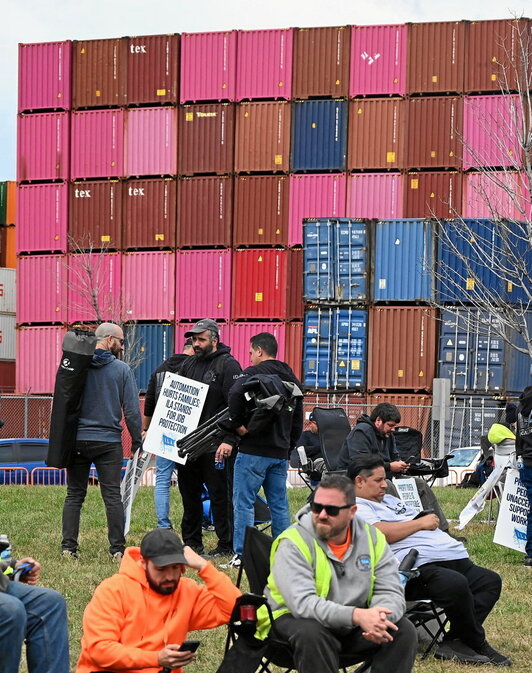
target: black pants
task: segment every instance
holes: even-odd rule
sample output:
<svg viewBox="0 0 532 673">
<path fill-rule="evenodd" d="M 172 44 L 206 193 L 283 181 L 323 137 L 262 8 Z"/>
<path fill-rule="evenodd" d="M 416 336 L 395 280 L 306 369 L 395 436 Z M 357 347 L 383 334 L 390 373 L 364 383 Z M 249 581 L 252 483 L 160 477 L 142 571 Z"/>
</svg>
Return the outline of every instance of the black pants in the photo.
<svg viewBox="0 0 532 673">
<path fill-rule="evenodd" d="M 108 443 L 88 441 L 77 441 L 73 463 L 67 470 L 67 494 L 63 508 L 62 525 L 62 550 L 77 551 L 79 530 L 80 514 L 86 495 L 91 464 L 95 464 L 102 496 L 105 505 L 108 528 L 109 550 L 112 555 L 119 551 L 123 553 L 125 548 L 124 525 L 124 512 L 120 492 L 121 472 L 123 460 L 122 443 Z"/>
<path fill-rule="evenodd" d="M 214 468 L 214 453 L 202 454 L 198 459 L 178 467 L 178 485 L 182 498 L 183 505 L 182 534 L 184 543 L 196 548 L 202 548 L 202 521 L 203 517 L 202 498 L 202 486 L 204 482 L 209 492 L 214 522 L 215 530 L 219 540 L 219 545 L 228 550 L 232 549 L 232 516 L 231 501 L 228 496 L 228 485 L 227 470 L 231 468 L 227 462 L 225 469 L 219 470 Z"/>
<path fill-rule="evenodd" d="M 288 640 L 293 650 L 294 662 L 299 673 L 338 673 L 340 654 L 355 657 L 362 661 L 371 659 L 371 673 L 411 673 L 417 650 L 417 633 L 412 623 L 404 616 L 397 624 L 400 630 L 392 632 L 393 641 L 379 645 L 364 639 L 360 628 L 355 628 L 346 635 L 337 635 L 314 619 L 296 619 L 291 615 L 283 615 L 275 621 L 280 633 Z"/>
<path fill-rule="evenodd" d="M 485 641 L 485 632 L 482 624 L 500 596 L 502 584 L 500 576 L 491 570 L 475 565 L 469 558 L 425 564 L 420 567 L 420 576 L 408 581 L 405 588 L 406 600 L 431 599 L 437 605 L 443 608 L 450 622 L 450 629 L 446 638 L 457 638 L 474 649 L 479 647 Z"/>
</svg>

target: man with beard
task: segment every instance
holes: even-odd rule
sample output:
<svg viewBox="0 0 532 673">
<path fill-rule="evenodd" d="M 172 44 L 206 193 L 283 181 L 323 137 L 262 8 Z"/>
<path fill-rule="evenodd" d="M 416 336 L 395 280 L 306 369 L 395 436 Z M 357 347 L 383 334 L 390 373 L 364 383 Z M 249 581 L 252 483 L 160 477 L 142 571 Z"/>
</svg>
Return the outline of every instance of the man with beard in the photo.
<svg viewBox="0 0 532 673">
<path fill-rule="evenodd" d="M 105 670 L 127 672 L 158 673 L 163 667 L 178 673 L 197 656 L 189 650 L 180 650 L 180 645 L 186 640 L 188 631 L 214 628 L 228 622 L 236 600 L 240 593 L 227 576 L 183 543 L 171 529 L 156 529 L 146 534 L 138 547 L 128 547 L 118 573 L 106 579 L 98 587 L 84 612 L 83 623 L 82 650 L 77 667 L 77 673 L 89 673 Z M 196 571 L 203 584 L 182 575 L 188 567 Z"/>
<path fill-rule="evenodd" d="M 232 514 L 231 499 L 229 494 L 231 481 L 231 465 L 227 462 L 224 469 L 215 469 L 215 450 L 179 467 L 178 472 L 178 486 L 183 500 L 182 534 L 184 543 L 203 555 L 202 528 L 203 513 L 202 498 L 202 489 L 204 482 L 209 492 L 218 542 L 215 548 L 208 552 L 209 557 L 232 556 Z M 220 342 L 218 325 L 213 319 L 201 319 L 184 336 L 191 337 L 194 354 L 186 359 L 177 372 L 181 376 L 208 384 L 209 388 L 199 421 L 200 425 L 208 420 L 227 407 L 229 391 L 242 372 L 240 365 L 230 353 L 230 348 Z M 228 433 L 224 441 L 218 447 L 222 455 L 228 455 L 235 440 L 233 434 Z"/>
<path fill-rule="evenodd" d="M 412 669 L 417 647 L 417 635 L 412 623 L 404 617 L 405 601 L 396 561 L 382 534 L 355 515 L 357 509 L 353 484 L 344 475 L 331 475 L 324 477 L 314 493 L 312 501 L 297 513 L 295 524 L 283 532 L 273 543 L 271 572 L 265 592 L 279 631 L 289 642 L 293 650 L 295 666 L 300 673 L 337 673 L 339 666 L 339 654 L 345 654 L 370 659 L 372 673 L 409 673 Z"/>
</svg>

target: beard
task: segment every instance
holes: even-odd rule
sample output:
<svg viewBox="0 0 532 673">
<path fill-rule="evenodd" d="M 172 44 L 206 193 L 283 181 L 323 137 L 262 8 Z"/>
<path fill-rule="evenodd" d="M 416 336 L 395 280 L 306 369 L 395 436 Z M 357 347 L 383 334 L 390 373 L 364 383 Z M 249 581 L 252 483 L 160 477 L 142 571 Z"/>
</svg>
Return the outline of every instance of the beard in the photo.
<svg viewBox="0 0 532 673">
<path fill-rule="evenodd" d="M 346 530 L 345 524 L 341 525 L 334 526 L 333 524 L 327 524 L 319 521 L 314 524 L 315 530 L 318 536 L 321 540 L 326 541 L 336 537 Z"/>
<path fill-rule="evenodd" d="M 194 352 L 197 358 L 204 358 L 211 354 L 213 351 L 213 347 L 212 343 L 210 343 L 203 347 L 203 348 L 199 346 L 194 346 Z"/>
<path fill-rule="evenodd" d="M 155 583 L 147 573 L 146 577 L 149 585 L 152 590 L 162 595 L 169 595 L 175 592 L 178 585 L 178 581 L 173 581 L 169 580 L 161 583 Z"/>
</svg>

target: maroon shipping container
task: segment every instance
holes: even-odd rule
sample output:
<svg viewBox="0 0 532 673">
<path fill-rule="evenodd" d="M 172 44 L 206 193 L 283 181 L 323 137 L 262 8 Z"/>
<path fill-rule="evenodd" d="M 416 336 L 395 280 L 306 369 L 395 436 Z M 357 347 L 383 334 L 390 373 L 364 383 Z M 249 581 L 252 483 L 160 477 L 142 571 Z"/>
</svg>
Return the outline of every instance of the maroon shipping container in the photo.
<svg viewBox="0 0 532 673">
<path fill-rule="evenodd" d="M 235 172 L 289 172 L 290 146 L 291 104 L 285 101 L 279 102 L 246 102 L 238 105 L 236 115 Z"/>
<path fill-rule="evenodd" d="M 304 309 L 303 296 L 303 252 L 302 248 L 291 248 L 288 252 L 287 289 L 287 299 L 286 318 L 289 320 L 303 320 Z"/>
<path fill-rule="evenodd" d="M 126 101 L 127 38 L 116 38 L 81 41 L 75 41 L 73 47 L 73 97 L 72 104 L 73 108 L 116 106 L 124 105 Z"/>
<path fill-rule="evenodd" d="M 350 102 L 349 117 L 347 169 L 351 170 L 358 169 L 397 169 L 405 166 L 405 160 L 406 100 L 395 98 L 382 98 L 378 99 L 358 99 Z"/>
<path fill-rule="evenodd" d="M 454 22 L 439 22 L 417 23 L 410 24 L 408 35 L 408 80 L 407 89 L 408 93 L 456 92 L 460 94 L 464 89 L 464 75 L 466 52 L 466 22 L 462 21 Z"/>
<path fill-rule="evenodd" d="M 235 203 L 234 210 L 233 243 L 236 247 L 249 245 L 278 246 L 288 246 L 289 188 L 289 177 L 282 175 L 273 176 L 240 176 L 235 178 Z"/>
<path fill-rule="evenodd" d="M 234 137 L 234 124 L 235 114 L 234 105 L 229 103 L 220 104 L 186 105 L 179 109 L 179 150 L 178 173 L 182 175 L 191 175 L 197 173 L 208 173 L 223 174 L 232 173 L 233 169 Z"/>
<path fill-rule="evenodd" d="M 424 394 L 400 393 L 375 393 L 367 396 L 367 406 L 365 413 L 370 414 L 374 407 L 381 403 L 388 403 L 397 406 L 401 416 L 400 425 L 414 428 L 420 430 L 424 436 L 429 428 L 431 416 L 432 406 L 432 396 Z"/>
<path fill-rule="evenodd" d="M 69 199 L 69 251 L 94 250 L 120 250 L 122 246 L 122 184 L 118 181 L 83 181 L 71 183 Z"/>
<path fill-rule="evenodd" d="M 444 171 L 440 172 L 431 172 L 409 173 L 406 177 L 404 208 L 403 217 L 408 218 L 453 218 L 461 216 L 462 192 L 462 175 L 454 171 Z"/>
<path fill-rule="evenodd" d="M 15 388 L 16 365 L 16 361 L 0 361 L 0 393 L 2 394 L 14 392 Z M 11 437 L 14 433 L 10 418 L 8 434 L 4 436 L 7 436 Z M 6 399 L 2 398 L 2 411 L 3 415 L 6 415 Z M 19 437 L 24 435 L 15 435 Z"/>
<path fill-rule="evenodd" d="M 141 104 L 166 103 L 170 102 L 177 103 L 179 98 L 178 76 L 179 70 L 179 53 L 180 39 L 179 35 L 148 35 L 150 36 L 132 37 L 127 38 L 127 101 L 128 105 Z"/>
<path fill-rule="evenodd" d="M 124 219 L 123 234 L 123 249 L 160 248 L 175 248 L 176 242 L 176 222 L 177 182 L 173 179 L 156 179 L 152 180 L 129 180 L 124 183 L 123 196 Z"/>
<path fill-rule="evenodd" d="M 295 30 L 292 94 L 293 98 L 307 98 L 315 96 L 327 96 L 335 98 L 347 97 L 349 88 L 350 40 L 350 29 L 346 26 L 334 27 L 300 28 Z"/>
<path fill-rule="evenodd" d="M 177 247 L 215 247 L 220 246 L 227 247 L 231 246 L 231 239 L 233 200 L 233 179 L 228 176 L 218 176 L 214 177 L 196 177 L 180 179 L 179 184 L 177 234 Z"/>
<path fill-rule="evenodd" d="M 414 306 L 401 306 L 397 307 L 370 307 L 369 313 L 368 372 L 368 390 L 393 390 L 431 391 L 436 367 L 436 353 L 438 324 L 437 319 L 438 315 L 437 310 Z"/>
<path fill-rule="evenodd" d="M 303 329 L 303 322 L 290 322 L 286 324 L 285 341 L 285 361 L 292 369 L 299 380 L 301 380 L 302 372 L 302 351 Z"/>
<path fill-rule="evenodd" d="M 461 167 L 463 148 L 461 143 L 463 123 L 463 102 L 461 98 L 453 97 L 429 97 L 412 99 L 407 102 L 407 124 L 408 128 L 407 137 L 407 167 L 414 168 L 445 168 L 449 167 L 456 168 Z"/>
</svg>

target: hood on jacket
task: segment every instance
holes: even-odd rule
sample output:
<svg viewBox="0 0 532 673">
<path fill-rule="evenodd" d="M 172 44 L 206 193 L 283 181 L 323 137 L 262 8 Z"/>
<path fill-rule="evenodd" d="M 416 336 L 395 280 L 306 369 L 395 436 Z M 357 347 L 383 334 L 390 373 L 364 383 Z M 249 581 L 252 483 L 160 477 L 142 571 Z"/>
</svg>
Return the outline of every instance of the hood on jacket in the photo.
<svg viewBox="0 0 532 673">
<path fill-rule="evenodd" d="M 524 417 L 527 416 L 531 413 L 532 409 L 532 386 L 527 386 L 522 393 L 519 398 L 519 407 L 518 411 L 522 413 Z"/>
<path fill-rule="evenodd" d="M 372 429 L 376 431 L 376 428 L 374 423 L 369 416 L 370 415 L 365 414 L 361 414 L 359 418 L 358 418 L 356 422 L 356 426 L 361 425 L 369 425 Z"/>
<path fill-rule="evenodd" d="M 122 575 L 125 575 L 147 588 L 149 587 L 148 581 L 147 581 L 145 569 L 141 566 L 139 562 L 141 558 L 140 547 L 126 547 L 120 566 L 118 573 Z"/>
<path fill-rule="evenodd" d="M 96 349 L 92 358 L 91 367 L 96 368 L 100 368 L 108 364 L 117 358 L 109 350 L 103 349 Z"/>
</svg>

